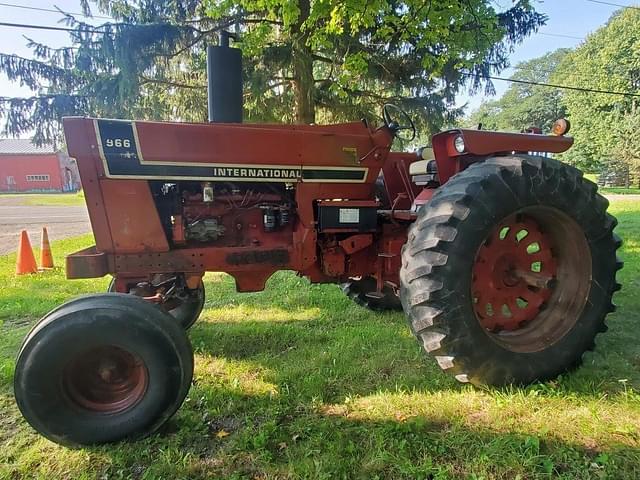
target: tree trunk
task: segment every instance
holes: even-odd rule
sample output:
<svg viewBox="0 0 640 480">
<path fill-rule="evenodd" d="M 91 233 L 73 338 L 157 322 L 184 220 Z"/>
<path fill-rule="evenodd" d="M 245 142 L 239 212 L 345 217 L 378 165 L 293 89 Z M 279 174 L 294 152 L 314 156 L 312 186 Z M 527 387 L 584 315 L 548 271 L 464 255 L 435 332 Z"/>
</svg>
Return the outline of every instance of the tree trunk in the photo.
<svg viewBox="0 0 640 480">
<path fill-rule="evenodd" d="M 310 52 L 301 45 L 297 49 L 294 43 L 293 59 L 294 71 L 294 88 L 296 100 L 296 123 L 303 124 L 315 123 L 314 83 L 313 72 L 313 62 Z"/>
<path fill-rule="evenodd" d="M 299 0 L 298 5 L 300 12 L 298 20 L 292 29 L 292 33 L 293 39 L 292 44 L 293 76 L 294 89 L 296 102 L 296 123 L 301 124 L 309 124 L 315 122 L 315 109 L 314 92 L 315 84 L 313 74 L 313 62 L 312 53 L 307 44 L 308 34 L 302 30 L 302 25 L 308 17 L 310 12 L 310 4 L 309 0 Z"/>
</svg>

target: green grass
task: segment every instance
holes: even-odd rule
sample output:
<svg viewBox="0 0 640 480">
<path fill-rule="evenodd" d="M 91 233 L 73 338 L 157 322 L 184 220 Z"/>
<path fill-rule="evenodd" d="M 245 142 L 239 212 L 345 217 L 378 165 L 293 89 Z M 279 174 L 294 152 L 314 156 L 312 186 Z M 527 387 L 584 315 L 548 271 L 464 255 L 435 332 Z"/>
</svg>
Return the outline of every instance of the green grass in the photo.
<svg viewBox="0 0 640 480">
<path fill-rule="evenodd" d="M 14 194 L 4 194 L 0 195 L 0 200 L 3 198 L 18 198 L 21 205 L 36 206 L 81 206 L 86 205 L 82 191 L 78 193 L 36 193 Z"/>
<path fill-rule="evenodd" d="M 62 448 L 38 436 L 21 418 L 14 403 L 11 386 L 15 354 L 28 328 L 44 313 L 74 295 L 105 290 L 108 280 L 65 281 L 60 269 L 32 277 L 13 277 L 13 256 L 0 257 L 0 281 L 3 286 L 0 317 L 0 478 L 222 479 L 331 478 L 439 479 L 450 478 L 489 479 L 580 478 L 640 479 L 640 259 L 640 202 L 628 198 L 614 201 L 610 210 L 620 218 L 619 234 L 627 240 L 622 252 L 627 267 L 619 274 L 626 287 L 615 297 L 620 309 L 609 318 L 610 331 L 599 338 L 597 351 L 586 355 L 584 367 L 557 380 L 524 388 L 479 389 L 459 384 L 441 372 L 433 359 L 425 358 L 409 332 L 402 314 L 373 314 L 351 303 L 332 285 L 313 285 L 289 272 L 275 274 L 264 293 L 235 294 L 232 279 L 219 273 L 206 275 L 207 300 L 205 312 L 190 334 L 196 354 L 195 381 L 185 405 L 161 432 L 143 441 L 74 450 Z M 63 254 L 91 244 L 90 236 L 54 243 L 55 260 L 61 265 Z"/>
</svg>

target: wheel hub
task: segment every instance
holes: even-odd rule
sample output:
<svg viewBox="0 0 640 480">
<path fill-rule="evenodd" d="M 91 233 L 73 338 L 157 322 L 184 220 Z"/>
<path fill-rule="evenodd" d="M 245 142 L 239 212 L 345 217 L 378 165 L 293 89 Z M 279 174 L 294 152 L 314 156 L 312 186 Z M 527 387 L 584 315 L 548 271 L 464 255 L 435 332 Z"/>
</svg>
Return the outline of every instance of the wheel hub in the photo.
<svg viewBox="0 0 640 480">
<path fill-rule="evenodd" d="M 475 313 L 483 327 L 492 332 L 504 330 L 512 331 L 521 328 L 536 317 L 543 308 L 553 291 L 557 267 L 551 247 L 551 238 L 543 233 L 535 219 L 519 214 L 505 220 L 489 236 L 477 253 L 473 269 L 472 286 Z"/>
<path fill-rule="evenodd" d="M 65 368 L 63 381 L 66 392 L 71 400 L 80 407 L 93 412 L 110 414 L 119 413 L 137 404 L 144 395 L 148 384 L 148 372 L 143 362 L 134 354 L 116 346 L 103 346 L 94 348 L 78 356 Z"/>
</svg>

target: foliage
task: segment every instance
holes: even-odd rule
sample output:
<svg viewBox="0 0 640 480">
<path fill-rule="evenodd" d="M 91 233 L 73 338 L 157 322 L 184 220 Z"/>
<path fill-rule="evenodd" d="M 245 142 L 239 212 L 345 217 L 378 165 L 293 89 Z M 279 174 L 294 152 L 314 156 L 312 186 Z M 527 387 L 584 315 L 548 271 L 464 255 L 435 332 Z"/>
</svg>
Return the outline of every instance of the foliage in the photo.
<svg viewBox="0 0 640 480">
<path fill-rule="evenodd" d="M 492 89 L 482 78 L 506 68 L 509 49 L 544 23 L 545 17 L 535 12 L 529 0 L 516 0 L 507 10 L 497 11 L 490 0 L 405 1 L 359 0 L 340 1 L 212 0 L 177 0 L 170 2 L 122 0 L 96 0 L 98 10 L 117 20 L 95 27 L 67 15 L 66 23 L 74 28 L 68 47 L 56 50 L 31 42 L 36 60 L 0 54 L 0 71 L 39 93 L 30 99 L 2 99 L 6 133 L 15 135 L 34 130 L 41 141 L 55 134 L 56 120 L 62 115 L 92 114 L 101 116 L 185 120 L 204 120 L 206 114 L 205 45 L 216 41 L 219 30 L 236 26 L 244 56 L 246 119 L 264 121 L 328 122 L 361 117 L 373 118 L 385 101 L 394 101 L 415 114 L 424 130 L 434 130 L 460 113 L 452 107 L 455 94 L 463 87 Z"/>
<path fill-rule="evenodd" d="M 563 158 L 588 170 L 597 170 L 615 159 L 631 163 L 639 161 L 640 141 L 638 130 L 640 107 L 638 97 L 574 91 L 567 91 L 563 97 L 563 102 L 568 110 L 574 136 L 576 140 L 575 145 Z M 558 70 L 557 77 L 565 84 L 610 91 L 640 93 L 640 10 L 629 8 L 615 13 L 607 24 L 588 37 L 582 45 L 565 57 Z"/>
<path fill-rule="evenodd" d="M 631 111 L 622 115 L 620 120 L 614 127 L 615 141 L 612 152 L 614 157 L 626 166 L 630 175 L 629 181 L 637 187 L 640 187 L 640 105 L 634 103 L 633 107 Z"/>
<path fill-rule="evenodd" d="M 552 122 L 567 115 L 566 109 L 562 102 L 563 91 L 544 86 L 519 83 L 513 83 L 500 99 L 484 103 L 467 118 L 465 123 L 471 126 L 476 126 L 481 123 L 485 129 L 494 130 L 521 131 L 532 126 L 540 128 L 545 132 L 551 131 Z M 559 64 L 568 53 L 569 49 L 559 49 L 528 61 L 519 63 L 515 68 L 515 72 L 510 78 L 517 80 L 535 83 L 548 83 Z"/>
<path fill-rule="evenodd" d="M 201 318 L 189 333 L 197 357 L 194 381 L 187 401 L 164 429 L 146 440 L 80 449 L 61 448 L 37 435 L 19 415 L 11 389 L 15 357 L 22 339 L 39 316 L 76 295 L 105 290 L 109 279 L 66 280 L 62 269 L 31 276 L 14 277 L 15 255 L 0 256 L 0 280 L 3 286 L 0 309 L 0 478 L 92 479 L 96 478 L 185 479 L 407 479 L 596 479 L 637 480 L 640 462 L 640 371 L 637 364 L 640 357 L 640 300 L 633 285 L 640 276 L 640 205 L 637 200 L 613 199 L 611 210 L 621 220 L 617 232 L 626 240 L 621 250 L 626 266 L 619 274 L 626 287 L 614 298 L 619 308 L 610 318 L 608 332 L 598 338 L 598 346 L 580 369 L 555 381 L 523 387 L 477 389 L 459 384 L 441 371 L 434 359 L 426 358 L 409 331 L 402 313 L 374 314 L 350 302 L 335 285 L 313 285 L 289 272 L 279 272 L 269 281 L 265 293 L 237 294 L 230 276 L 208 273 L 205 278 L 207 301 Z M 64 255 L 93 243 L 89 235 L 53 243 L 56 264 L 62 265 Z"/>
</svg>

